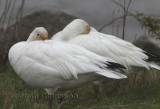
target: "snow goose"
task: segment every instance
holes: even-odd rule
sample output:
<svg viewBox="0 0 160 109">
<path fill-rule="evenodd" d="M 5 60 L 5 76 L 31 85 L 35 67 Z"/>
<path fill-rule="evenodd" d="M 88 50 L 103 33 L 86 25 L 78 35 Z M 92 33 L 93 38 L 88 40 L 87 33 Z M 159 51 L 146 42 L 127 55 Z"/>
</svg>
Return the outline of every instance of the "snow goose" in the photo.
<svg viewBox="0 0 160 109">
<path fill-rule="evenodd" d="M 52 95 L 52 97 L 49 97 L 49 106 L 52 107 L 52 105 L 53 95 L 56 90 L 59 90 L 64 91 L 79 87 L 89 82 L 100 79 L 106 77 L 117 79 L 127 78 L 126 77 L 126 76 L 115 71 L 114 70 L 114 66 L 121 68 L 125 68 L 121 65 L 116 63 L 110 62 L 104 57 L 98 55 L 84 48 L 77 45 L 56 41 L 48 40 L 44 40 L 44 39 L 48 39 L 48 34 L 46 30 L 42 27 L 40 27 L 33 30 L 33 31 L 30 35 L 27 41 L 23 41 L 16 44 L 11 47 L 9 51 L 9 56 L 8 56 L 10 64 L 18 75 L 27 83 L 32 86 L 41 88 L 45 89 L 48 94 L 48 95 Z"/>
<path fill-rule="evenodd" d="M 60 41 L 78 45 L 83 47 L 101 56 L 108 57 L 110 57 L 111 60 L 119 63 L 126 67 L 128 72 L 126 73 L 130 73 L 132 67 L 142 67 L 147 69 L 154 68 L 160 70 L 160 67 L 153 62 L 160 62 L 160 56 L 155 54 L 153 54 L 146 52 L 139 48 L 135 46 L 131 43 L 123 40 L 114 36 L 101 33 L 97 31 L 93 27 L 89 27 L 89 24 L 86 22 L 80 19 L 76 19 L 69 24 L 60 32 L 56 34 L 52 37 L 52 40 L 58 40 Z M 90 28 L 90 32 L 87 34 L 80 34 L 83 30 L 84 32 L 86 28 Z"/>
<path fill-rule="evenodd" d="M 88 23 L 80 19 L 76 19 L 69 24 L 60 32 L 56 34 L 52 37 L 52 40 L 58 40 L 69 43 L 75 44 L 83 47 L 101 56 L 108 57 L 109 57 L 110 61 L 115 62 L 117 62 L 127 68 L 125 72 L 128 74 L 137 70 L 140 68 L 145 68 L 149 70 L 150 68 L 154 68 L 160 70 L 160 67 L 154 63 L 156 62 L 160 62 L 160 56 L 155 54 L 153 54 L 146 52 L 139 48 L 135 46 L 131 43 L 123 40 L 114 36 L 101 33 L 97 31 L 92 27 L 90 27 Z M 91 31 L 87 33 L 89 34 L 80 34 L 84 31 L 87 31 L 89 30 Z M 95 82 L 95 90 L 98 90 L 96 89 L 98 86 L 99 82 Z"/>
<path fill-rule="evenodd" d="M 43 27 L 39 27 L 35 28 L 33 32 L 30 34 L 28 40 L 27 38 L 27 42 L 29 42 L 37 40 L 44 40 L 48 39 L 48 34 L 47 30 Z"/>
</svg>

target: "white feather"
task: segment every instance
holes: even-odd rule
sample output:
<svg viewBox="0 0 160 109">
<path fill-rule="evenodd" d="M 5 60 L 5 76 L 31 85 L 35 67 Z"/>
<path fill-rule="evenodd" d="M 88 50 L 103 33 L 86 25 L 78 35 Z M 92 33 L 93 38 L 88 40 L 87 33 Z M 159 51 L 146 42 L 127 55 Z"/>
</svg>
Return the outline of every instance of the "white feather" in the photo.
<svg viewBox="0 0 160 109">
<path fill-rule="evenodd" d="M 96 73 L 109 78 L 119 79 L 123 79 L 128 77 L 124 75 L 111 70 L 103 70 L 100 72 L 96 72 Z"/>
<path fill-rule="evenodd" d="M 124 78 L 126 77 L 115 73 L 108 72 L 106 69 L 105 73 L 99 66 L 103 67 L 106 66 L 102 63 L 106 63 L 106 59 L 98 55 L 79 46 L 55 41 L 33 41 L 31 42 L 20 42 L 12 46 L 9 52 L 9 60 L 12 66 L 18 75 L 25 81 L 29 84 L 33 86 L 45 88 L 55 88 L 59 87 L 63 88 L 68 87 L 73 88 L 85 83 L 90 82 L 99 78 L 100 77 L 95 74 L 100 74 L 106 77 L 118 79 L 116 78 Z M 75 80 L 74 83 L 73 87 L 71 82 L 72 81 Z M 89 76 L 84 76 L 87 74 Z M 80 74 L 80 79 L 79 77 Z"/>
<path fill-rule="evenodd" d="M 155 69 L 160 70 L 160 66 L 154 63 L 149 63 L 149 65 L 150 67 Z"/>
<path fill-rule="evenodd" d="M 95 30 L 92 26 L 91 31 L 89 34 L 81 35 L 79 35 L 75 37 L 68 41 L 68 43 L 76 44 L 81 46 L 91 51 L 100 55 L 108 58 L 108 57 L 117 62 L 120 64 L 124 65 L 129 71 L 130 69 L 130 67 L 143 67 L 147 69 L 149 69 L 149 67 L 151 67 L 148 62 L 144 61 L 149 58 L 148 57 L 148 56 L 143 53 L 143 50 L 135 46 L 131 43 L 120 39 L 114 36 L 105 34 L 95 31 Z"/>
</svg>

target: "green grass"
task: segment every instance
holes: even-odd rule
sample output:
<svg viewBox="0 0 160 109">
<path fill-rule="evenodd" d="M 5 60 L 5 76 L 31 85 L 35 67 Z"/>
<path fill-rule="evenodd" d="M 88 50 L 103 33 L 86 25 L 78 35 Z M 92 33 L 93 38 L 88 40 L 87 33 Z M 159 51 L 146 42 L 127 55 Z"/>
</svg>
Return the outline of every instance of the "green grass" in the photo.
<svg viewBox="0 0 160 109">
<path fill-rule="evenodd" d="M 80 88 L 72 90 L 68 95 L 68 99 L 66 99 L 66 102 L 64 106 L 64 109 L 159 109 L 160 107 L 160 75 L 158 71 L 154 70 L 150 72 L 144 71 L 135 73 L 129 76 L 128 79 L 122 80 L 112 80 L 108 79 L 103 82 L 99 96 L 95 99 L 94 94 L 92 88 L 92 83 L 86 85 Z M 11 67 L 9 67 L 6 73 L 0 73 L 0 109 L 48 109 L 46 93 L 43 89 L 34 88 L 28 85 L 22 80 L 18 77 Z M 54 108 L 55 109 L 59 106 L 58 96 L 55 97 L 53 106 Z M 58 92 L 54 95 L 58 95 L 61 93 L 59 92 Z"/>
</svg>

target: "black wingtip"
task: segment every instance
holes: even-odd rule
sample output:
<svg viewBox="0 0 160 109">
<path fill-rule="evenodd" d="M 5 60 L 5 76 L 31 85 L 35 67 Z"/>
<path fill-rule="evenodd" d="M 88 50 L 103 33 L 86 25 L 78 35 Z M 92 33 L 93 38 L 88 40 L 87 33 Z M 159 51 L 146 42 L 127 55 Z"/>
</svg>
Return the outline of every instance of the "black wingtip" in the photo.
<svg viewBox="0 0 160 109">
<path fill-rule="evenodd" d="M 148 59 L 145 61 L 152 62 L 160 62 L 160 55 L 154 53 L 142 52 L 148 56 Z"/>
<path fill-rule="evenodd" d="M 106 64 L 109 68 L 116 69 L 125 69 L 127 68 L 122 65 L 114 62 L 109 62 L 107 61 L 108 64 Z"/>
</svg>

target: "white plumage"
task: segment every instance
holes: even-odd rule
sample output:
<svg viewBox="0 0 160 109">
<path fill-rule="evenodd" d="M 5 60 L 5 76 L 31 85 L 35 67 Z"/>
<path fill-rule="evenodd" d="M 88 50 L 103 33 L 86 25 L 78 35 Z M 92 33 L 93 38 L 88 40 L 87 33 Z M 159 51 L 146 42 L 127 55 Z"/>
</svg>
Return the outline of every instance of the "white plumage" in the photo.
<svg viewBox="0 0 160 109">
<path fill-rule="evenodd" d="M 68 42 L 71 43 L 77 44 L 102 56 L 110 57 L 111 58 L 117 62 L 123 65 L 129 69 L 132 66 L 140 67 L 144 67 L 148 69 L 149 69 L 149 64 L 145 61 L 144 60 L 148 59 L 148 56 L 143 53 L 143 50 L 140 49 L 136 47 L 130 43 L 122 40 L 116 37 L 93 31 L 92 30 L 91 28 L 91 32 L 88 34 L 84 35 L 80 35 L 76 37 L 75 37 Z"/>
<path fill-rule="evenodd" d="M 118 38 L 114 36 L 101 33 L 92 27 L 90 28 L 90 32 L 87 34 L 82 35 L 83 32 L 84 34 L 84 31 L 88 31 L 89 24 L 86 22 L 80 19 L 76 19 L 69 24 L 61 31 L 52 37 L 52 40 L 58 40 L 63 42 L 75 44 L 83 47 L 97 54 L 106 58 L 111 62 L 115 62 L 120 64 L 126 67 L 127 69 L 124 71 L 128 74 L 135 71 L 139 70 L 141 68 L 145 68 L 149 70 L 151 68 L 149 67 L 154 68 L 160 70 L 160 67 L 154 63 L 155 59 L 156 61 L 160 61 L 160 56 L 156 56 L 158 55 L 148 53 L 139 48 L 135 46 L 131 43 Z M 100 81 L 94 81 L 93 84 L 94 84 L 93 88 L 94 88 L 95 95 L 97 96 L 99 88 Z"/>
<path fill-rule="evenodd" d="M 97 31 L 92 26 L 90 33 L 82 35 L 77 34 L 80 29 L 81 31 L 83 27 L 84 29 L 88 23 L 80 19 L 77 19 L 72 22 L 63 30 L 54 36 L 52 39 L 53 40 L 61 39 L 61 41 L 74 44 L 79 45 L 95 53 L 105 57 L 107 58 L 108 56 L 110 59 L 110 61 L 117 62 L 123 65 L 127 68 L 127 72 L 131 71 L 131 67 L 142 67 L 148 69 L 150 69 L 150 67 L 158 69 L 160 68 L 155 63 L 147 61 L 148 59 L 149 61 L 149 57 L 146 52 L 139 48 L 135 46 L 131 43 L 118 38 L 114 36 L 101 33 Z M 64 34 L 68 34 L 70 33 L 75 34 L 71 36 L 67 36 Z M 71 25 L 77 25 L 77 27 L 76 29 Z M 64 37 L 68 37 L 67 40 L 64 40 Z M 78 31 L 78 27 L 80 28 Z M 68 30 L 68 31 L 65 30 L 69 29 Z M 74 36 L 76 37 L 71 37 Z M 76 31 L 78 32 L 75 32 Z"/>
<path fill-rule="evenodd" d="M 20 42 L 12 46 L 9 52 L 9 59 L 10 63 L 18 75 L 26 82 L 32 86 L 44 88 L 49 93 L 47 94 L 52 94 L 54 93 L 50 90 L 58 90 L 56 89 L 67 90 L 73 88 L 79 87 L 82 85 L 97 79 L 103 78 L 103 76 L 117 79 L 126 78 L 126 76 L 116 72 L 108 69 L 110 64 L 106 61 L 109 61 L 103 57 L 98 55 L 79 46 L 56 41 L 49 40 L 41 41 L 36 41 L 26 40 L 28 41 Z M 33 31 L 37 36 L 37 32 Z M 33 35 L 32 33 L 30 37 Z"/>
</svg>

